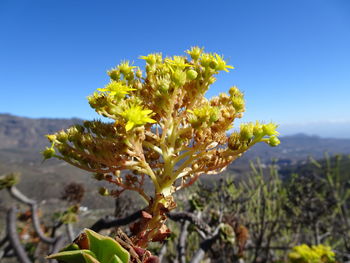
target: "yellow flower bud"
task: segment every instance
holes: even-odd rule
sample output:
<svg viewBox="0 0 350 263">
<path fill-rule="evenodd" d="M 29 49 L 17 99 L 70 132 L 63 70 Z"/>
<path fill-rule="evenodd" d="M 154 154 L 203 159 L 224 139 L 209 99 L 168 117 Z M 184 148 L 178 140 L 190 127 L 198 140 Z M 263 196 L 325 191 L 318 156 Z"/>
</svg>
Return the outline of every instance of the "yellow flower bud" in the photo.
<svg viewBox="0 0 350 263">
<path fill-rule="evenodd" d="M 277 125 L 273 123 L 268 123 L 270 124 L 264 124 L 262 128 L 265 134 L 269 136 L 276 135 L 280 134 L 276 131 Z"/>
<path fill-rule="evenodd" d="M 253 132 L 254 136 L 257 137 L 263 136 L 264 132 L 262 127 L 264 127 L 257 121 L 254 127 Z"/>
<path fill-rule="evenodd" d="M 189 80 L 193 80 L 197 78 L 198 74 L 195 70 L 191 69 L 187 71 L 186 76 L 187 74 L 187 79 Z"/>
<path fill-rule="evenodd" d="M 240 112 L 244 111 L 245 106 L 245 102 L 243 98 L 241 97 L 233 97 L 232 100 L 232 104 L 236 111 L 236 112 Z"/>
<path fill-rule="evenodd" d="M 117 68 L 120 72 L 121 73 L 125 76 L 126 76 L 131 73 L 133 68 L 135 68 L 135 66 L 133 66 L 129 65 L 129 61 L 124 61 L 120 64 L 119 64 Z"/>
<path fill-rule="evenodd" d="M 253 138 L 254 134 L 253 136 L 253 131 L 254 127 L 252 123 L 247 123 L 249 124 L 242 124 L 240 128 L 241 128 L 240 131 L 240 137 L 242 141 L 248 141 Z"/>
<path fill-rule="evenodd" d="M 46 136 L 50 142 L 55 142 L 57 138 L 56 139 L 56 135 L 52 134 L 54 135 L 46 135 Z"/>
<path fill-rule="evenodd" d="M 68 140 L 68 136 L 64 131 L 60 131 L 57 135 L 57 140 L 62 143 L 66 142 Z"/>
<path fill-rule="evenodd" d="M 179 86 L 183 86 L 186 82 L 186 73 L 183 71 L 179 69 L 178 69 L 173 73 L 172 78 L 175 84 Z"/>
<path fill-rule="evenodd" d="M 238 148 L 239 150 L 241 146 L 240 139 L 240 134 L 236 132 L 235 132 L 231 134 L 228 140 L 228 145 L 229 149 L 233 150 L 234 151 L 238 150 Z"/>
<path fill-rule="evenodd" d="M 273 147 L 274 147 L 280 144 L 280 140 L 275 136 L 271 136 L 269 139 L 268 144 Z"/>
<path fill-rule="evenodd" d="M 51 148 L 47 147 L 46 148 L 42 153 L 43 156 L 45 160 L 48 159 L 52 158 L 55 154 L 55 152 L 54 148 L 50 147 Z"/>
<path fill-rule="evenodd" d="M 99 194 L 103 196 L 108 196 L 109 194 L 108 188 L 107 190 L 105 187 L 100 187 L 99 190 Z"/>
<path fill-rule="evenodd" d="M 136 77 L 138 78 L 142 78 L 142 72 L 139 68 L 136 72 Z"/>
<path fill-rule="evenodd" d="M 196 61 L 198 60 L 203 50 L 204 49 L 197 47 L 199 46 L 194 46 L 196 47 L 193 47 L 189 50 L 186 51 L 186 53 L 190 55 L 193 60 Z"/>
<path fill-rule="evenodd" d="M 117 69 L 113 69 L 107 72 L 107 73 L 111 79 L 115 81 L 119 81 L 120 79 L 120 71 Z"/>
</svg>

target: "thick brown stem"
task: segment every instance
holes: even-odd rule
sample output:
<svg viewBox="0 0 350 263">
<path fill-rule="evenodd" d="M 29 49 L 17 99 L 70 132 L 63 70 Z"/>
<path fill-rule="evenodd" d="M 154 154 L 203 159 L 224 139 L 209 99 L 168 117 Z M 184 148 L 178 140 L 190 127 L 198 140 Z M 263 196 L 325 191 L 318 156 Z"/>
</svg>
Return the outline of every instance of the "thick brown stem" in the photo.
<svg viewBox="0 0 350 263">
<path fill-rule="evenodd" d="M 149 242 L 153 242 L 162 241 L 170 234 L 170 232 L 164 223 L 167 218 L 165 214 L 176 207 L 175 203 L 171 196 L 165 197 L 161 194 L 156 194 L 154 200 L 152 200 L 148 208 L 144 211 L 142 211 L 142 218 L 136 223 L 132 226 L 131 230 L 134 234 L 133 241 L 137 246 L 143 247 L 147 247 Z"/>
</svg>

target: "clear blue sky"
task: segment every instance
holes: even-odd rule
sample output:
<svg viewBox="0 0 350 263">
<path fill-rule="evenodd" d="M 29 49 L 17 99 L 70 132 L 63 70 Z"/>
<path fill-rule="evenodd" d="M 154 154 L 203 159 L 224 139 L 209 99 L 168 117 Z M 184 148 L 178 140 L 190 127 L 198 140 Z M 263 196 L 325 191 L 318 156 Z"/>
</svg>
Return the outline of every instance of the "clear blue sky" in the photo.
<svg viewBox="0 0 350 263">
<path fill-rule="evenodd" d="M 138 57 L 153 52 L 161 52 L 165 55 L 177 55 L 194 45 L 204 46 L 207 51 L 223 54 L 235 68 L 229 73 L 222 73 L 207 96 L 211 96 L 227 90 L 232 85 L 236 85 L 245 92 L 247 104 L 246 120 L 262 120 L 289 123 L 329 121 L 350 121 L 350 0 L 282 0 L 172 1 L 141 1 L 26 0 L 0 0 L 0 112 L 31 117 L 77 117 L 90 119 L 96 117 L 85 98 L 96 89 L 105 85 L 108 81 L 106 71 L 124 59 L 134 60 L 139 65 Z"/>
</svg>

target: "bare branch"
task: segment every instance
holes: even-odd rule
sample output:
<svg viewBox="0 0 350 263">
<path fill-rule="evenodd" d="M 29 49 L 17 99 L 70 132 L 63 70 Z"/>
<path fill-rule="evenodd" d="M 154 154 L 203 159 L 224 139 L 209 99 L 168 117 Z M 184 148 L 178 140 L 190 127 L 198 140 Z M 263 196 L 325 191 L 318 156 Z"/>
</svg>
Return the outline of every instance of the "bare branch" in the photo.
<svg viewBox="0 0 350 263">
<path fill-rule="evenodd" d="M 105 229 L 109 229 L 109 228 L 122 226 L 127 225 L 135 221 L 140 218 L 141 218 L 142 212 L 144 210 L 138 210 L 132 214 L 123 218 L 119 219 L 112 218 L 108 217 L 102 218 L 100 219 L 91 226 L 90 229 L 94 231 L 98 232 Z"/>
<path fill-rule="evenodd" d="M 4 237 L 0 242 L 0 249 L 5 243 L 6 245 L 7 240 L 8 242 L 8 238 L 9 237 L 5 236 Z"/>
<path fill-rule="evenodd" d="M 162 246 L 160 250 L 158 255 L 159 261 L 160 262 L 162 262 L 165 255 L 167 251 L 167 241 L 165 241 Z"/>
<path fill-rule="evenodd" d="M 66 240 L 64 236 L 62 235 L 60 236 L 58 236 L 55 243 L 53 244 L 51 254 L 53 254 L 59 252 L 59 250 L 63 248 L 65 244 Z"/>
<path fill-rule="evenodd" d="M 190 262 L 191 263 L 200 263 L 203 259 L 205 255 L 205 254 L 211 247 L 219 237 L 219 235 L 218 231 L 214 231 L 217 232 L 217 233 L 210 238 L 207 239 L 201 242 L 200 247 L 192 258 Z"/>
<path fill-rule="evenodd" d="M 75 237 L 75 236 L 72 224 L 71 223 L 67 223 L 66 226 L 66 232 L 70 243 L 74 241 Z"/>
<path fill-rule="evenodd" d="M 168 218 L 174 221 L 177 221 L 184 220 L 188 221 L 197 227 L 202 231 L 206 233 L 206 234 L 210 234 L 212 230 L 211 230 L 210 226 L 200 219 L 194 214 L 189 212 L 169 212 L 171 213 L 167 213 Z"/>
<path fill-rule="evenodd" d="M 182 222 L 180 232 L 179 241 L 177 247 L 178 254 L 178 258 L 180 263 L 186 263 L 186 242 L 188 234 L 188 228 L 190 224 L 190 221 L 184 221 L 186 222 Z"/>
<path fill-rule="evenodd" d="M 16 219 L 16 214 L 17 210 L 14 206 L 8 211 L 7 216 L 7 235 L 9 239 L 9 241 L 14 251 L 16 256 L 20 263 L 31 263 L 31 262 L 25 250 L 22 246 L 19 238 L 17 234 Z"/>
<path fill-rule="evenodd" d="M 45 235 L 42 230 L 41 228 L 39 219 L 38 214 L 38 206 L 36 201 L 29 198 L 24 195 L 14 186 L 8 188 L 8 190 L 11 196 L 17 200 L 31 207 L 32 218 L 33 226 L 40 239 L 44 242 L 49 244 L 53 244 L 55 242 L 55 238 L 51 238 Z"/>
</svg>

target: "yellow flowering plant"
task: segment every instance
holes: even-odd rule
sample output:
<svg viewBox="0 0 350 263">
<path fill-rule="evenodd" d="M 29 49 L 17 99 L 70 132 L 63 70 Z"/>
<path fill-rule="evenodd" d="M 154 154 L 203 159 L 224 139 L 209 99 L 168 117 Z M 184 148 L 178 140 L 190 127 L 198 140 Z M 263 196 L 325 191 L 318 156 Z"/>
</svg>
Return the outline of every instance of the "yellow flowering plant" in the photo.
<svg viewBox="0 0 350 263">
<path fill-rule="evenodd" d="M 108 72 L 111 81 L 103 88 L 99 89 L 88 98 L 90 106 L 99 114 L 112 120 L 111 122 L 93 121 L 86 121 L 81 125 L 77 125 L 47 136 L 52 145 L 42 152 L 45 158 L 55 157 L 84 170 L 94 173 L 96 179 L 107 181 L 115 186 L 113 190 L 100 189 L 101 194 L 116 197 L 126 190 L 136 191 L 148 204 L 140 221 L 132 226 L 133 235 L 132 239 L 137 246 L 146 247 L 150 241 L 160 241 L 167 237 L 170 232 L 165 225 L 166 213 L 174 209 L 176 204 L 173 196 L 175 192 L 192 184 L 203 174 L 216 174 L 221 172 L 230 164 L 256 143 L 264 142 L 272 146 L 279 145 L 275 124 L 250 123 L 241 125 L 240 129 L 228 136 L 227 132 L 233 127 L 234 120 L 242 117 L 245 107 L 243 93 L 235 86 L 230 88 L 228 94 L 224 93 L 209 99 L 204 96 L 209 88 L 216 80 L 215 76 L 221 71 L 232 69 L 220 55 L 207 53 L 202 48 L 194 47 L 186 51 L 187 56 L 164 57 L 158 53 L 140 57 L 146 61 L 145 72 L 125 61 Z M 148 177 L 154 186 L 152 195 L 146 191 L 144 185 Z"/>
<path fill-rule="evenodd" d="M 336 262 L 335 257 L 335 253 L 333 252 L 329 246 L 322 245 L 322 244 L 311 246 L 305 245 L 307 244 L 301 244 L 303 245 L 295 246 L 293 249 L 288 255 L 289 262 L 292 263 L 331 263 Z"/>
</svg>

